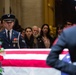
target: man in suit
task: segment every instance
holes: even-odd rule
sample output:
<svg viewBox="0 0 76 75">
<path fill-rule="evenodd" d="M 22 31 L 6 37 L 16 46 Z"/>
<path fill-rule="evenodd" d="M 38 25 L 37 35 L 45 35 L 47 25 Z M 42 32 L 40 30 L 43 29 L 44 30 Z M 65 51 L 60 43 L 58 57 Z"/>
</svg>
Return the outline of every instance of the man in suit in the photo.
<svg viewBox="0 0 76 75">
<path fill-rule="evenodd" d="M 15 22 L 15 16 L 12 14 L 6 14 L 1 17 L 2 23 L 4 27 L 4 30 L 0 32 L 0 46 L 1 44 L 4 49 L 7 49 L 12 48 L 10 49 L 15 48 L 26 48 L 26 46 L 27 48 L 26 43 L 20 33 L 14 30 L 13 31 L 13 27 Z"/>
<path fill-rule="evenodd" d="M 46 62 L 48 65 L 53 67 L 57 69 L 62 71 L 63 72 L 68 73 L 70 75 L 76 75 L 76 25 L 75 26 L 73 26 L 64 30 L 63 31 L 58 38 L 57 43 L 51 47 L 51 51 L 48 56 L 46 60 Z M 59 55 L 63 50 L 64 48 L 68 48 L 69 49 L 69 53 L 71 58 L 72 63 L 64 62 L 66 61 L 59 60 Z M 75 25 L 76 23 L 76 22 L 75 20 Z"/>
</svg>

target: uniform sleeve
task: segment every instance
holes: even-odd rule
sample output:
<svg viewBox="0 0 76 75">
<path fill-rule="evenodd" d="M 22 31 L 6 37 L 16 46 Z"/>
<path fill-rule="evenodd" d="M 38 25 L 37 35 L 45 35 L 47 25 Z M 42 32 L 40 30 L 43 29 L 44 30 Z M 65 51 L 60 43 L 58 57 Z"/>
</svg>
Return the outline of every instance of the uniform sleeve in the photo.
<svg viewBox="0 0 76 75">
<path fill-rule="evenodd" d="M 25 41 L 21 35 L 20 34 L 19 40 L 19 44 L 20 48 L 27 48 L 26 42 Z"/>
<path fill-rule="evenodd" d="M 76 75 L 76 66 L 73 65 L 64 61 L 60 60 L 59 59 L 59 54 L 64 50 L 62 49 L 66 48 L 67 43 L 66 38 L 66 34 L 65 36 L 64 31 L 59 37 L 57 43 L 53 46 L 51 47 L 51 51 L 48 56 L 46 60 L 46 63 L 50 66 L 62 71 L 71 75 Z"/>
</svg>

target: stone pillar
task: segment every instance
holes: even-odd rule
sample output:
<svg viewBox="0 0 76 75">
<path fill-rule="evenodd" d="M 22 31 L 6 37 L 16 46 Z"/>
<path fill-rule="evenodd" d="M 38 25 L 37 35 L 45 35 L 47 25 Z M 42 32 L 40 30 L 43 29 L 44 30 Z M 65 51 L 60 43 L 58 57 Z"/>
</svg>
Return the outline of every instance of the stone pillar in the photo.
<svg viewBox="0 0 76 75">
<path fill-rule="evenodd" d="M 16 3 L 17 5 L 16 0 L 10 0 L 10 5 L 11 13 L 15 15 L 16 15 Z"/>
<path fill-rule="evenodd" d="M 32 27 L 34 25 L 36 25 L 40 27 L 43 23 L 43 7 L 42 9 L 43 3 L 42 5 L 43 1 L 44 0 L 21 0 L 21 19 L 22 25 L 24 28 L 29 26 Z"/>
<path fill-rule="evenodd" d="M 5 3 L 5 14 L 9 14 L 10 12 L 10 0 L 5 0 L 4 5 Z"/>
<path fill-rule="evenodd" d="M 10 12 L 10 0 L 1 0 L 0 3 L 0 17 L 4 14 L 9 14 Z"/>
<path fill-rule="evenodd" d="M 10 3 L 11 13 L 15 15 L 18 20 L 20 25 L 21 25 L 21 0 L 11 0 Z"/>
<path fill-rule="evenodd" d="M 22 27 L 21 21 L 21 17 L 22 13 L 21 8 L 21 0 L 16 0 L 16 15 L 19 21 L 19 23 Z"/>
<path fill-rule="evenodd" d="M 1 0 L 0 3 L 0 18 L 5 12 L 4 0 Z"/>
<path fill-rule="evenodd" d="M 55 22 L 55 0 L 44 0 L 44 23 L 46 23 L 50 25 L 50 26 L 54 26 Z"/>
</svg>

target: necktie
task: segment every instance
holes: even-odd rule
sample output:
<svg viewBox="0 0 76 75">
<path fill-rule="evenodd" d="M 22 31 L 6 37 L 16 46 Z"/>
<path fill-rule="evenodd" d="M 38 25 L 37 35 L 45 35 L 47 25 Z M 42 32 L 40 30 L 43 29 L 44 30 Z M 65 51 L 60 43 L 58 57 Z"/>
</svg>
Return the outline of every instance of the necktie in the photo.
<svg viewBox="0 0 76 75">
<path fill-rule="evenodd" d="M 9 29 L 7 33 L 8 35 L 8 40 L 10 40 L 10 33 Z"/>
</svg>

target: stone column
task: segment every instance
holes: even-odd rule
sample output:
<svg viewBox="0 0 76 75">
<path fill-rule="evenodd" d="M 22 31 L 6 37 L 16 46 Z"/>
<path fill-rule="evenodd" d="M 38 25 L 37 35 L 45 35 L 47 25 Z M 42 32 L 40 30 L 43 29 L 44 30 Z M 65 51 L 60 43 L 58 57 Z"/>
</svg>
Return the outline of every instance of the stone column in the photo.
<svg viewBox="0 0 76 75">
<path fill-rule="evenodd" d="M 15 15 L 18 20 L 20 25 L 21 25 L 21 0 L 11 0 L 10 3 L 11 13 Z"/>
<path fill-rule="evenodd" d="M 1 0 L 0 3 L 0 18 L 5 12 L 4 0 Z"/>
<path fill-rule="evenodd" d="M 4 14 L 9 14 L 10 12 L 10 0 L 1 0 L 0 3 L 0 17 Z"/>
<path fill-rule="evenodd" d="M 9 14 L 10 12 L 10 0 L 5 0 L 4 5 L 5 3 L 5 14 Z"/>
<path fill-rule="evenodd" d="M 42 9 L 43 3 L 42 5 L 43 1 L 44 0 L 21 0 L 21 19 L 22 25 L 24 28 L 29 26 L 32 27 L 34 25 L 41 26 L 43 23 L 43 7 Z"/>
<path fill-rule="evenodd" d="M 21 8 L 21 0 L 16 0 L 16 15 L 19 21 L 19 23 L 22 27 L 21 21 L 21 17 L 22 13 Z"/>
</svg>

